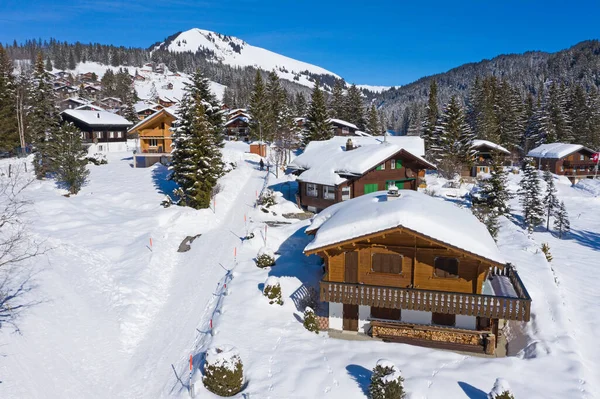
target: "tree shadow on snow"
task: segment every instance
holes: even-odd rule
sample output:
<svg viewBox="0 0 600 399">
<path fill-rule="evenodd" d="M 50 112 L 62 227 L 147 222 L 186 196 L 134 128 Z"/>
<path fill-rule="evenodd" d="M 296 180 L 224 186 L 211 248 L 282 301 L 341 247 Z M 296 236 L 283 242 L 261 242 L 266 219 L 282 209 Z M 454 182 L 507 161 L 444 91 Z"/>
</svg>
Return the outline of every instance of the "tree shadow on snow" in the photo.
<svg viewBox="0 0 600 399">
<path fill-rule="evenodd" d="M 363 393 L 367 396 L 369 396 L 369 388 L 372 372 L 373 371 L 369 370 L 362 366 L 354 364 L 352 364 L 345 367 L 348 373 L 361 389 Z"/>
<path fill-rule="evenodd" d="M 281 192 L 285 200 L 291 201 L 295 203 L 296 201 L 295 197 L 298 190 L 298 183 L 295 181 L 290 181 L 286 182 L 283 182 L 271 185 L 269 187 L 272 191 L 276 192 Z"/>
<path fill-rule="evenodd" d="M 457 383 L 465 393 L 470 399 L 487 399 L 487 394 L 483 391 L 467 383 L 461 381 Z"/>
<path fill-rule="evenodd" d="M 577 230 L 572 230 L 567 234 L 565 239 L 575 241 L 579 244 L 586 247 L 590 248 L 596 251 L 600 251 L 600 233 L 591 231 Z"/>
<path fill-rule="evenodd" d="M 153 166 L 152 174 L 152 178 L 154 186 L 159 193 L 170 196 L 173 199 L 173 191 L 178 187 L 176 183 L 172 180 L 168 180 L 169 173 L 170 173 L 167 167 L 158 163 Z"/>
</svg>

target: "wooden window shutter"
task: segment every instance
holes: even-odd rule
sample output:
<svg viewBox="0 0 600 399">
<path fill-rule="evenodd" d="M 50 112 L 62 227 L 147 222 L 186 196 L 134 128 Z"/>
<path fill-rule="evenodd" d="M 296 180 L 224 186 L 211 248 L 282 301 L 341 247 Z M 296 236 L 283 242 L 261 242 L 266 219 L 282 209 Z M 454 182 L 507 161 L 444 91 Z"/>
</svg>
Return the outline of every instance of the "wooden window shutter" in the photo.
<svg viewBox="0 0 600 399">
<path fill-rule="evenodd" d="M 434 273 L 436 277 L 447 278 L 458 278 L 458 259 L 454 258 L 446 257 L 436 257 L 434 263 Z"/>
<path fill-rule="evenodd" d="M 400 274 L 402 273 L 402 265 L 403 257 L 398 254 L 388 254 L 376 253 L 372 255 L 372 271 L 377 273 Z"/>
<path fill-rule="evenodd" d="M 454 326 L 455 324 L 456 315 L 455 314 L 451 314 L 435 313 L 436 312 L 432 313 L 432 323 L 434 324 L 448 326 Z"/>
</svg>

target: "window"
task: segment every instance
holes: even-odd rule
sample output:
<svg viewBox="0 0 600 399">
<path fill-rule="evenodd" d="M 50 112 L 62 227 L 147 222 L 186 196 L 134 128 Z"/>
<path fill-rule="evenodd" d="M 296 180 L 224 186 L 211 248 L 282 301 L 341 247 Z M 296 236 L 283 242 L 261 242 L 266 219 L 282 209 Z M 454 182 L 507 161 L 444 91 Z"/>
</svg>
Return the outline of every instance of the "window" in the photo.
<svg viewBox="0 0 600 399">
<path fill-rule="evenodd" d="M 372 255 L 372 264 L 371 271 L 378 273 L 402 274 L 402 261 L 403 257 L 398 254 L 390 254 L 376 253 Z"/>
<path fill-rule="evenodd" d="M 564 167 L 562 164 L 560 167 L 560 171 L 563 172 L 564 172 Z"/>
<path fill-rule="evenodd" d="M 365 184 L 364 187 L 364 194 L 367 194 L 378 191 L 378 184 L 376 183 L 374 184 Z"/>
<path fill-rule="evenodd" d="M 455 314 L 449 314 L 437 313 L 433 312 L 432 315 L 432 323 L 434 324 L 448 326 L 455 326 L 455 318 L 456 318 Z"/>
<path fill-rule="evenodd" d="M 488 167 L 484 166 L 478 166 L 477 169 L 477 173 L 488 173 Z"/>
<path fill-rule="evenodd" d="M 390 163 L 390 167 L 391 169 L 395 169 L 396 167 L 396 161 L 393 159 L 391 159 Z"/>
<path fill-rule="evenodd" d="M 581 161 L 585 160 L 585 156 L 584 155 L 580 155 L 580 159 Z"/>
<path fill-rule="evenodd" d="M 385 170 L 385 162 L 383 163 L 378 166 L 377 166 L 376 170 Z"/>
<path fill-rule="evenodd" d="M 403 163 L 402 160 L 395 160 L 395 168 L 397 169 L 401 169 L 403 167 Z"/>
<path fill-rule="evenodd" d="M 114 138 L 114 132 L 109 132 L 108 135 L 109 133 L 109 138 Z"/>
<path fill-rule="evenodd" d="M 122 138 L 123 136 L 122 137 L 123 132 L 116 132 L 117 134 L 117 138 Z"/>
<path fill-rule="evenodd" d="M 401 316 L 401 310 L 397 309 L 377 307 L 371 307 L 371 318 L 377 319 L 394 320 L 400 320 Z"/>
<path fill-rule="evenodd" d="M 350 187 L 342 187 L 342 201 L 344 201 L 350 199 Z"/>
<path fill-rule="evenodd" d="M 312 197 L 318 197 L 318 194 L 317 185 L 312 183 L 307 183 L 306 186 L 306 192 L 307 196 Z"/>
<path fill-rule="evenodd" d="M 156 139 L 149 139 L 149 146 L 152 147 L 157 147 L 158 143 L 158 140 Z"/>
<path fill-rule="evenodd" d="M 323 186 L 323 198 L 329 200 L 335 200 L 335 187 L 333 186 Z"/>
<path fill-rule="evenodd" d="M 436 257 L 434 263 L 434 273 L 435 277 L 446 278 L 458 278 L 458 259 L 454 258 L 444 257 Z"/>
<path fill-rule="evenodd" d="M 96 132 L 96 136 L 98 139 L 102 138 L 103 134 L 103 132 Z"/>
<path fill-rule="evenodd" d="M 349 134 L 349 128 L 347 127 L 342 127 L 342 134 L 345 135 Z"/>
</svg>

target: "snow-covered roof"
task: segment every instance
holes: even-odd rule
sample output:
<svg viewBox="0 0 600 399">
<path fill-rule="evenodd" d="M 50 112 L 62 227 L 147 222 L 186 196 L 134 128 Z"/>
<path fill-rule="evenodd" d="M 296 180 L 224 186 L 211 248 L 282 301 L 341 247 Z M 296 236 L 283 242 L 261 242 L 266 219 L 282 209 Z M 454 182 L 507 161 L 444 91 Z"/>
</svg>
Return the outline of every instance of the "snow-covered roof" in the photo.
<svg viewBox="0 0 600 399">
<path fill-rule="evenodd" d="M 313 141 L 308 144 L 303 154 L 299 155 L 288 165 L 290 168 L 304 171 L 299 175 L 298 180 L 312 183 L 328 185 L 337 185 L 343 183 L 347 179 L 341 176 L 354 175 L 359 176 L 381 163 L 398 152 L 404 150 L 430 167 L 436 167 L 423 159 L 424 151 L 424 141 L 419 137 L 413 136 L 387 137 L 385 143 L 382 137 L 373 136 L 365 137 L 352 137 L 336 136 L 329 140 L 321 141 Z M 349 151 L 345 150 L 347 139 L 351 139 L 355 148 Z"/>
<path fill-rule="evenodd" d="M 552 143 L 548 144 L 543 144 L 531 150 L 526 156 L 538 158 L 548 158 L 557 159 L 565 157 L 573 153 L 583 149 L 589 152 L 594 152 L 590 149 L 578 144 L 556 143 Z"/>
<path fill-rule="evenodd" d="M 90 101 L 83 99 L 79 97 L 70 97 L 60 101 L 61 103 L 64 102 L 70 101 L 83 105 L 90 103 Z"/>
<path fill-rule="evenodd" d="M 153 102 L 143 101 L 139 101 L 134 104 L 134 108 L 137 114 L 138 113 L 147 110 L 152 110 L 156 111 L 158 106 L 158 108 L 162 108 L 163 107 L 159 104 Z"/>
<path fill-rule="evenodd" d="M 139 122 L 129 129 L 129 132 L 132 132 L 139 128 L 141 125 L 146 124 L 155 118 L 164 113 L 167 113 L 173 117 L 177 120 L 178 118 L 177 114 L 178 112 L 179 107 L 177 105 L 173 105 L 173 106 L 160 109 Z"/>
<path fill-rule="evenodd" d="M 226 126 L 227 126 L 233 123 L 233 122 L 240 121 L 247 123 L 249 123 L 249 117 L 240 115 L 228 121 L 223 125 Z"/>
<path fill-rule="evenodd" d="M 84 123 L 91 126 L 129 126 L 133 124 L 123 117 L 119 115 L 105 111 L 79 110 L 69 109 L 62 112 L 62 114 L 67 115 Z"/>
<path fill-rule="evenodd" d="M 508 154 L 510 154 L 510 151 L 500 145 L 490 141 L 484 140 L 476 139 L 472 141 L 472 145 L 471 147 L 475 149 L 486 146 L 495 150 L 498 151 Z"/>
<path fill-rule="evenodd" d="M 100 100 L 100 102 L 102 102 L 110 100 L 116 101 L 120 103 L 122 102 L 121 99 L 114 97 L 107 97 Z"/>
<path fill-rule="evenodd" d="M 351 123 L 340 119 L 330 118 L 329 121 L 331 123 L 346 126 L 358 130 L 358 127 L 354 124 Z"/>
<path fill-rule="evenodd" d="M 355 239 L 367 235 L 399 227 L 414 231 L 439 242 L 500 264 L 506 264 L 505 260 L 485 226 L 470 211 L 458 207 L 450 202 L 434 198 L 423 193 L 411 190 L 400 190 L 400 198 L 387 201 L 387 192 L 383 191 L 368 194 L 330 206 L 314 217 L 307 231 L 317 231 L 313 241 L 308 244 L 304 251 L 309 252 L 331 245 Z"/>
<path fill-rule="evenodd" d="M 236 109 L 228 110 L 227 115 L 231 115 L 239 112 L 243 113 L 247 113 L 247 109 L 245 108 L 238 108 Z"/>
<path fill-rule="evenodd" d="M 368 133 L 358 130 L 357 130 L 353 133 L 358 136 L 368 137 L 372 137 L 372 135 Z"/>
<path fill-rule="evenodd" d="M 74 108 L 76 110 L 91 110 L 100 111 L 104 111 L 106 110 L 102 108 L 97 106 L 90 103 L 87 103 Z"/>
</svg>

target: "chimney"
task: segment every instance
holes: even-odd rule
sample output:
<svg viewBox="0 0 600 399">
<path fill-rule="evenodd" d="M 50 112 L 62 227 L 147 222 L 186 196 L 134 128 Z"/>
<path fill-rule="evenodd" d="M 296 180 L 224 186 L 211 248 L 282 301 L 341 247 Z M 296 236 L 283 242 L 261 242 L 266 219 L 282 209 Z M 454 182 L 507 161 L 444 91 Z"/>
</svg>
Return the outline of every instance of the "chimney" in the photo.
<svg viewBox="0 0 600 399">
<path fill-rule="evenodd" d="M 350 138 L 349 137 L 346 143 L 346 151 L 350 151 L 354 149 L 355 148 L 351 138 L 350 140 Z"/>
<path fill-rule="evenodd" d="M 387 197 L 387 201 L 391 201 L 400 198 L 400 193 L 398 187 L 393 184 L 389 186 L 388 185 Z"/>
</svg>

